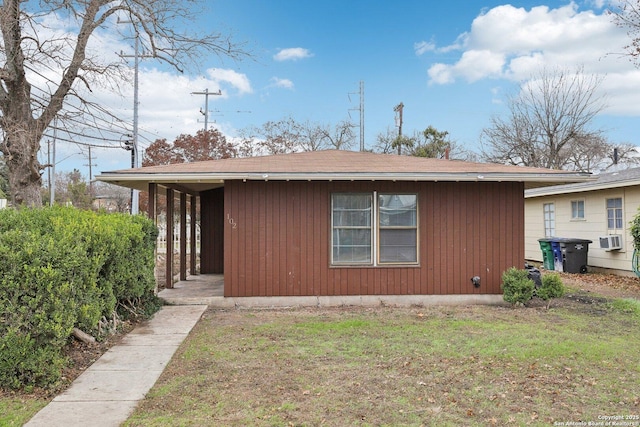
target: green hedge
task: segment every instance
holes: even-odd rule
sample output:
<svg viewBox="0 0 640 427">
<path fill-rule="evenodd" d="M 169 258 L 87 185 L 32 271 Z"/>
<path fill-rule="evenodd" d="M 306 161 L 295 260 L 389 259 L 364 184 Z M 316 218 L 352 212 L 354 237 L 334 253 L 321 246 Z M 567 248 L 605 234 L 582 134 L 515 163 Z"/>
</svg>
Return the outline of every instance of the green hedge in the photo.
<svg viewBox="0 0 640 427">
<path fill-rule="evenodd" d="M 110 317 L 119 306 L 127 306 L 130 310 L 154 298 L 154 246 L 158 231 L 151 221 L 141 216 L 99 213 L 68 208 L 56 207 L 44 209 L 0 210 L 0 386 L 14 388 L 25 386 L 48 386 L 58 381 L 65 361 L 61 351 L 75 326 L 87 332 L 95 332 L 99 321 L 103 316 Z"/>
</svg>

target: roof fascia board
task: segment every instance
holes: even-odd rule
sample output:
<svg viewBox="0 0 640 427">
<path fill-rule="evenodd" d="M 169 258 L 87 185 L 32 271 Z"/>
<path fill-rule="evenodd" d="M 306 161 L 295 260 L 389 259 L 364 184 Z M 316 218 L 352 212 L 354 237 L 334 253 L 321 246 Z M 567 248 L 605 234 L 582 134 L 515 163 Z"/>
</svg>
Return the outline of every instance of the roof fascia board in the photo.
<svg viewBox="0 0 640 427">
<path fill-rule="evenodd" d="M 485 173 L 346 173 L 328 173 L 324 172 L 314 173 L 254 173 L 250 174 L 244 173 L 212 173 L 208 172 L 198 173 L 110 173 L 106 172 L 97 176 L 97 180 L 108 182 L 119 181 L 145 181 L 157 183 L 177 183 L 181 182 L 208 183 L 221 183 L 227 180 L 242 180 L 265 181 L 274 180 L 335 181 L 365 180 L 370 181 L 386 180 L 411 181 L 485 181 L 489 182 L 502 181 L 529 182 L 561 183 L 594 180 L 590 175 L 562 174 L 535 174 Z"/>
<path fill-rule="evenodd" d="M 635 179 L 631 180 L 613 182 L 609 182 L 601 184 L 586 182 L 588 183 L 579 183 L 574 186 L 568 188 L 566 187 L 562 188 L 546 187 L 525 191 L 525 198 L 532 198 L 541 197 L 564 194 L 570 194 L 595 191 L 605 190 L 624 187 L 640 185 L 640 180 Z"/>
</svg>

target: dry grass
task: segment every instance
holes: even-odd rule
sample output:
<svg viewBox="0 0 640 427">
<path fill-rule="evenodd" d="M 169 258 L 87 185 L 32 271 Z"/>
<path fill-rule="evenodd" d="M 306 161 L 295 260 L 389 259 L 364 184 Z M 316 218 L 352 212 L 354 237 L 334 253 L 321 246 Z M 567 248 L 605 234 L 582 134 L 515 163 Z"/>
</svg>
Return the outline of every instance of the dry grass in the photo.
<svg viewBox="0 0 640 427">
<path fill-rule="evenodd" d="M 266 311 L 207 311 L 154 388 L 126 425 L 132 426 L 175 425 L 226 425 L 230 426 L 349 425 L 548 425 L 557 422 L 598 421 L 598 416 L 640 414 L 640 313 L 620 311 L 604 300 L 581 301 L 573 295 L 548 311 L 538 306 L 529 308 L 479 307 L 305 309 Z"/>
</svg>

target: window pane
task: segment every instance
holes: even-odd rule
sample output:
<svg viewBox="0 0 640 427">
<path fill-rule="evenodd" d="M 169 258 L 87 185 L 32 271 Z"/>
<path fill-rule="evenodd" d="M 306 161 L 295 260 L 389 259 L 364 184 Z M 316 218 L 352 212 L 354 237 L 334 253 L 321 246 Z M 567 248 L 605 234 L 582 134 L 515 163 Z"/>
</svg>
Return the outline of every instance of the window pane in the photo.
<svg viewBox="0 0 640 427">
<path fill-rule="evenodd" d="M 351 194 L 332 194 L 332 218 L 333 222 L 332 241 L 332 263 L 355 264 L 371 263 L 372 259 L 371 251 L 372 221 L 372 194 L 355 193 Z"/>
<path fill-rule="evenodd" d="M 607 211 L 607 226 L 609 230 L 623 229 L 623 219 L 622 202 L 622 198 L 616 198 L 612 199 L 606 199 Z"/>
<path fill-rule="evenodd" d="M 371 195 L 367 194 L 338 194 L 333 196 L 333 226 L 360 226 L 371 227 Z"/>
<path fill-rule="evenodd" d="M 380 226 L 417 226 L 417 208 L 416 203 L 417 199 L 417 195 L 379 195 L 379 216 Z"/>
<path fill-rule="evenodd" d="M 607 208 L 622 208 L 622 199 L 620 198 L 616 198 L 612 199 L 607 199 Z"/>
<path fill-rule="evenodd" d="M 381 229 L 379 234 L 380 238 L 380 262 L 417 262 L 417 229 Z"/>
<path fill-rule="evenodd" d="M 584 201 L 580 200 L 578 201 L 573 201 L 571 202 L 572 212 L 572 218 L 575 219 L 583 219 L 584 217 Z"/>
<path fill-rule="evenodd" d="M 553 203 L 548 203 L 543 205 L 544 227 L 545 237 L 551 237 L 555 236 L 555 207 Z"/>
<path fill-rule="evenodd" d="M 371 233 L 369 229 L 334 229 L 333 240 L 333 263 L 371 263 Z"/>
</svg>

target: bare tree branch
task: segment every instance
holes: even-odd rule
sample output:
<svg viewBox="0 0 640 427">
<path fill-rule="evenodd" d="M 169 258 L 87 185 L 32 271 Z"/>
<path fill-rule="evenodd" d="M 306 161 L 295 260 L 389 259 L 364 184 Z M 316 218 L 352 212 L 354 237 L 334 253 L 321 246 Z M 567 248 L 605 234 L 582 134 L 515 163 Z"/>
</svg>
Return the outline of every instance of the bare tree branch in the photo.
<svg viewBox="0 0 640 427">
<path fill-rule="evenodd" d="M 592 147 L 606 145 L 601 129 L 590 129 L 593 119 L 605 108 L 604 99 L 596 94 L 602 79 L 596 76 L 585 75 L 582 69 L 572 72 L 560 69 L 550 71 L 545 69 L 534 78 L 522 85 L 520 93 L 516 96 L 509 99 L 509 114 L 508 118 L 492 117 L 490 127 L 484 129 L 482 134 L 483 156 L 486 160 L 493 162 L 556 169 L 568 168 L 581 170 L 585 163 L 579 160 L 580 147 L 587 145 Z M 593 158 L 587 164 L 592 164 Z"/>
<path fill-rule="evenodd" d="M 124 59 L 105 58 L 91 52 L 89 48 L 91 41 L 107 28 L 123 32 L 118 22 L 126 21 L 140 41 L 143 51 L 181 71 L 196 64 L 200 55 L 204 53 L 235 59 L 248 57 L 242 46 L 232 42 L 229 36 L 218 33 L 201 34 L 189 33 L 194 26 L 189 24 L 198 16 L 198 0 L 46 0 L 32 2 L 17 0 L 4 0 L 0 5 L 0 24 L 2 36 L 0 43 L 0 127 L 5 131 L 0 147 L 8 167 L 12 201 L 17 205 L 40 206 L 41 202 L 40 192 L 42 167 L 37 158 L 41 139 L 56 117 L 65 116 L 67 110 L 80 112 L 87 122 L 96 121 L 96 107 L 88 104 L 78 89 L 79 84 L 90 92 L 95 84 L 109 84 L 116 88 L 128 72 Z M 75 33 L 70 30 L 55 31 L 46 24 L 55 20 L 67 22 L 78 28 Z"/>
</svg>

